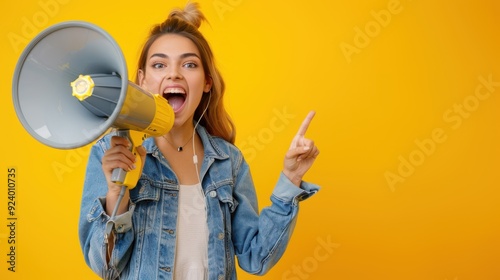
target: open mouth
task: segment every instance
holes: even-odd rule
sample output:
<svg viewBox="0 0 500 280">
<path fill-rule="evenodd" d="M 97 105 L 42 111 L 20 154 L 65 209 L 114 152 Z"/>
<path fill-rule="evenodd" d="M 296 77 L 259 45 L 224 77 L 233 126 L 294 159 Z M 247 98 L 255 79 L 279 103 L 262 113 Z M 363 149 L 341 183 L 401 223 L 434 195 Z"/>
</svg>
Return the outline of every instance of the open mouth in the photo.
<svg viewBox="0 0 500 280">
<path fill-rule="evenodd" d="M 184 104 L 186 99 L 186 95 L 185 91 L 181 88 L 168 88 L 164 91 L 163 96 L 169 103 L 172 108 L 173 108 L 174 112 L 177 112 Z"/>
</svg>

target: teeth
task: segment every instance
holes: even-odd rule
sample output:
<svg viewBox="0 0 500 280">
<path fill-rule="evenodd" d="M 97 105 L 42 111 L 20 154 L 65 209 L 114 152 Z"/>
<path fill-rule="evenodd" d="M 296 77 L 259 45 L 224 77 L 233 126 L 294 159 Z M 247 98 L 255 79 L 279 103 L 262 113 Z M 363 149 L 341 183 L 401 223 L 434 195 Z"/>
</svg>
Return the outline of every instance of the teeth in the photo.
<svg viewBox="0 0 500 280">
<path fill-rule="evenodd" d="M 181 88 L 168 88 L 163 92 L 165 93 L 180 94 L 185 94 L 185 91 Z"/>
</svg>

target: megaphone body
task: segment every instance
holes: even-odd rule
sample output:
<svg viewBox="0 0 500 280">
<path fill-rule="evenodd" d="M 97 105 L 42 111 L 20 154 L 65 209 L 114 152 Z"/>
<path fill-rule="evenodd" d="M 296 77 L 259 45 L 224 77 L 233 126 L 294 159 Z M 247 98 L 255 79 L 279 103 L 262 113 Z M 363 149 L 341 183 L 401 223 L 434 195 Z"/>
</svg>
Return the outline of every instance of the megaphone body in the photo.
<svg viewBox="0 0 500 280">
<path fill-rule="evenodd" d="M 13 82 L 13 100 L 16 113 L 21 123 L 31 136 L 45 145 L 59 149 L 71 149 L 86 145 L 94 141 L 111 128 L 117 129 L 117 135 L 129 138 L 134 154 L 135 147 L 140 145 L 146 137 L 163 135 L 172 128 L 174 120 L 174 113 L 167 100 L 159 95 L 147 92 L 128 80 L 128 74 L 125 60 L 120 48 L 111 36 L 98 26 L 87 22 L 71 21 L 57 24 L 44 30 L 31 41 L 22 53 L 15 70 Z M 131 188 L 135 186 L 140 174 L 128 173 L 121 169 L 115 169 L 112 176 L 113 181 Z"/>
</svg>

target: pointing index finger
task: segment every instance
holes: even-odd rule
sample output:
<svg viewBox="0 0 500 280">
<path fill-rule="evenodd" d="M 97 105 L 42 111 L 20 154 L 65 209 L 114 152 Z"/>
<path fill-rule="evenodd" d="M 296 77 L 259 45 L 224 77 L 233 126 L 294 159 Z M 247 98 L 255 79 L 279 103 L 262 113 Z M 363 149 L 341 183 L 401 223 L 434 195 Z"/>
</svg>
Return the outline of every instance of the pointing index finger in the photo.
<svg viewBox="0 0 500 280">
<path fill-rule="evenodd" d="M 297 135 L 302 136 L 304 136 L 308 128 L 310 123 L 315 115 L 315 111 L 310 111 L 302 123 L 298 131 Z"/>
</svg>

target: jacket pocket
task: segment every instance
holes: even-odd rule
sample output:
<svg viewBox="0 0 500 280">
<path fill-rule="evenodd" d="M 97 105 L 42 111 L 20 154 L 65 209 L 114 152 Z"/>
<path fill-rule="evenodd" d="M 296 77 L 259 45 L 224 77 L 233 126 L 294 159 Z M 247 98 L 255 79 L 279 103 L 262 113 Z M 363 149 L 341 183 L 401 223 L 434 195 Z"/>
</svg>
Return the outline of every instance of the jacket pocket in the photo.
<svg viewBox="0 0 500 280">
<path fill-rule="evenodd" d="M 156 187 L 154 187 L 154 182 L 148 179 L 140 179 L 137 184 L 135 188 L 130 191 L 130 199 L 132 203 L 137 204 L 138 202 L 145 201 L 159 201 L 160 195 L 160 189 Z"/>
<path fill-rule="evenodd" d="M 136 234 L 140 234 L 136 237 L 141 240 L 142 234 L 146 231 L 152 232 L 155 228 L 147 225 L 153 225 L 157 219 L 158 209 L 158 203 L 161 197 L 161 189 L 155 186 L 155 182 L 151 180 L 147 179 L 140 179 L 137 184 L 135 188 L 130 191 L 130 199 L 131 203 L 135 204 L 135 208 L 133 218 L 134 229 Z"/>
<path fill-rule="evenodd" d="M 230 213 L 233 213 L 238 205 L 238 202 L 234 199 L 233 194 L 233 189 L 231 184 L 227 183 L 218 187 L 215 189 L 215 193 L 221 203 L 221 207 L 223 205 L 227 205 L 228 209 L 229 209 Z M 213 195 L 214 190 L 208 194 Z"/>
</svg>

